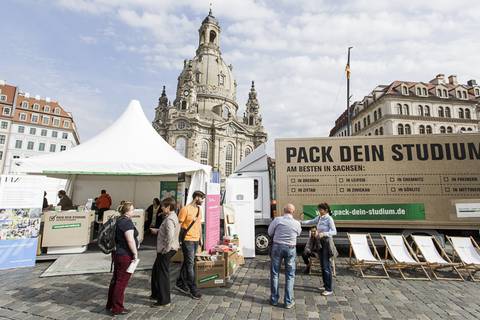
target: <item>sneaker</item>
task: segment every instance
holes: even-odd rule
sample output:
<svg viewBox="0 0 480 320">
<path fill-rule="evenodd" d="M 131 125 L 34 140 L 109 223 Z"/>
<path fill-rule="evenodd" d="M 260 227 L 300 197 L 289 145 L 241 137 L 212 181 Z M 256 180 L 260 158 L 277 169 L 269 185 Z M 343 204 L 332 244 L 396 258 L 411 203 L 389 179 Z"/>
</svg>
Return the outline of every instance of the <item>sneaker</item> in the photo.
<svg viewBox="0 0 480 320">
<path fill-rule="evenodd" d="M 188 291 L 189 290 L 181 286 L 177 285 L 175 285 L 175 289 L 176 289 L 182 293 L 187 294 L 185 295 L 190 295 L 190 292 Z"/>
<path fill-rule="evenodd" d="M 198 292 L 194 292 L 196 293 L 190 293 L 190 295 L 193 299 L 198 300 L 203 296 Z"/>
<path fill-rule="evenodd" d="M 278 306 L 278 302 L 274 303 L 275 302 L 270 301 L 270 305 L 275 306 L 275 307 Z"/>
<path fill-rule="evenodd" d="M 326 290 L 322 292 L 322 295 L 325 296 L 329 296 L 333 294 L 333 291 L 328 291 Z"/>
<path fill-rule="evenodd" d="M 170 305 L 170 303 L 165 304 L 161 304 L 157 302 L 155 304 L 154 302 L 151 306 L 152 308 L 155 307 L 169 307 Z"/>
<path fill-rule="evenodd" d="M 320 287 L 319 290 L 321 292 L 322 292 L 326 291 L 324 287 Z"/>
<path fill-rule="evenodd" d="M 292 309 L 295 305 L 295 301 L 291 302 L 293 303 L 287 304 L 286 303 L 285 308 L 288 309 Z"/>
</svg>

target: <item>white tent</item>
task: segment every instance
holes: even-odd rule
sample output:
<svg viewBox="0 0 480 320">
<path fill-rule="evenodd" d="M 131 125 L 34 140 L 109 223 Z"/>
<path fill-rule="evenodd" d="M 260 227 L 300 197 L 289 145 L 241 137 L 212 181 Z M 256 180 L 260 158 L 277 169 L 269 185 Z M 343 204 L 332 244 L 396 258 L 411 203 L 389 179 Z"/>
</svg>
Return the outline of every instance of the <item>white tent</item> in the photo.
<svg viewBox="0 0 480 320">
<path fill-rule="evenodd" d="M 97 182 L 103 179 L 115 183 L 113 175 L 118 177 L 124 184 L 129 181 L 137 182 L 138 176 L 150 176 L 171 175 L 184 172 L 192 174 L 192 183 L 189 190 L 204 189 L 204 184 L 210 175 L 211 167 L 197 163 L 184 157 L 173 148 L 155 131 L 145 115 L 140 104 L 137 100 L 132 100 L 123 114 L 110 126 L 92 139 L 69 150 L 59 153 L 53 153 L 31 158 L 19 159 L 15 163 L 17 172 L 55 176 L 76 175 L 77 177 L 88 176 Z M 98 185 L 96 190 L 92 191 L 92 197 L 104 186 Z M 79 199 L 76 201 L 83 201 L 87 199 Z M 111 177 L 101 177 L 98 175 Z"/>
</svg>

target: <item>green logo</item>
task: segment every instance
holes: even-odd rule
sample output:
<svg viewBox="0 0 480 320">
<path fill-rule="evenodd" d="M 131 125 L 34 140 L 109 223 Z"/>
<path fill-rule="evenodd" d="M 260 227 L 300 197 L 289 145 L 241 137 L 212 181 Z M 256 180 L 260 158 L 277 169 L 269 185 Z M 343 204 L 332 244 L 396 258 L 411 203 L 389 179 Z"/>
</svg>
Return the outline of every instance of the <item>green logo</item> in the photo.
<svg viewBox="0 0 480 320">
<path fill-rule="evenodd" d="M 81 227 L 81 223 L 73 223 L 71 224 L 55 225 L 52 226 L 52 229 L 62 229 L 75 228 L 79 228 Z"/>
<path fill-rule="evenodd" d="M 219 278 L 219 276 L 220 275 L 217 274 L 213 275 L 203 278 L 199 280 L 200 283 L 204 283 L 215 279 Z"/>
<path fill-rule="evenodd" d="M 411 204 L 339 204 L 331 205 L 332 215 L 333 219 L 337 221 L 348 220 L 425 220 L 425 208 L 423 203 L 415 203 Z M 303 205 L 304 216 L 304 220 L 309 220 L 315 218 L 317 215 L 317 205 Z"/>
</svg>

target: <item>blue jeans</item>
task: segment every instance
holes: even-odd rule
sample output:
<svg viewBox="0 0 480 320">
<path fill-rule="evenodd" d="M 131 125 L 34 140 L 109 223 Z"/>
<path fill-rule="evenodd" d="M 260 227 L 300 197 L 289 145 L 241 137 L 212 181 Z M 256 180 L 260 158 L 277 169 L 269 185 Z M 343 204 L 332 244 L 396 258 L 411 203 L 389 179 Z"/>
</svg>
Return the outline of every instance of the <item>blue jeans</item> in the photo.
<svg viewBox="0 0 480 320">
<path fill-rule="evenodd" d="M 329 241 L 327 237 L 323 237 L 320 242 L 321 244 L 321 248 L 319 253 L 320 261 L 322 272 L 322 278 L 325 290 L 327 291 L 331 291 L 333 290 L 332 283 L 332 270 L 329 252 Z"/>
<path fill-rule="evenodd" d="M 183 241 L 182 245 L 183 261 L 180 272 L 179 276 L 176 282 L 177 286 L 178 286 L 184 289 L 189 289 L 192 294 L 195 294 L 197 291 L 195 280 L 194 265 L 195 258 L 195 254 L 197 250 L 198 242 L 196 241 Z"/>
<path fill-rule="evenodd" d="M 285 288 L 284 303 L 287 305 L 294 302 L 294 284 L 296 265 L 296 248 L 285 245 L 273 243 L 271 254 L 271 295 L 270 302 L 273 304 L 277 304 L 279 299 L 279 276 L 282 260 L 284 260 L 285 266 L 285 275 L 286 281 Z"/>
</svg>

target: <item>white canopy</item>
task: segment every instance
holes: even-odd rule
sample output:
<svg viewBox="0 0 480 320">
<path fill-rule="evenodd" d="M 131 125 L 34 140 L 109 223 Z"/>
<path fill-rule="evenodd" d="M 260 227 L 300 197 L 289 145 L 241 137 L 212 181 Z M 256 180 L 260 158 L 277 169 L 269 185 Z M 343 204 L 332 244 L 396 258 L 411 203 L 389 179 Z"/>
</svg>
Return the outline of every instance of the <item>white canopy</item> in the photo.
<svg viewBox="0 0 480 320">
<path fill-rule="evenodd" d="M 173 148 L 155 131 L 145 115 L 138 100 L 132 100 L 123 114 L 112 125 L 96 136 L 86 142 L 66 151 L 31 158 L 19 159 L 15 163 L 17 172 L 34 173 L 49 175 L 80 175 L 84 174 L 91 175 L 157 175 L 174 174 L 184 172 L 197 172 L 205 177 L 210 174 L 211 167 L 190 160 L 181 155 Z"/>
</svg>

